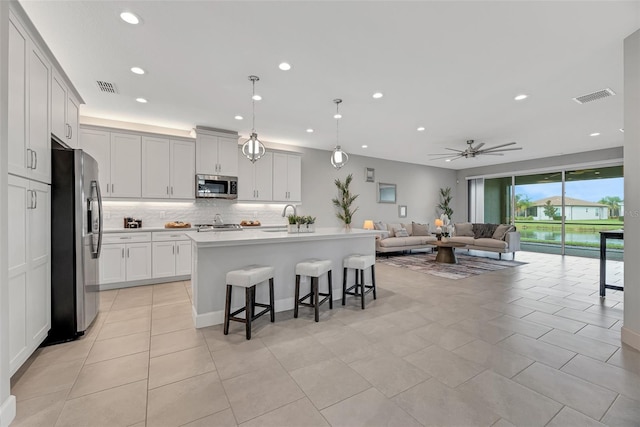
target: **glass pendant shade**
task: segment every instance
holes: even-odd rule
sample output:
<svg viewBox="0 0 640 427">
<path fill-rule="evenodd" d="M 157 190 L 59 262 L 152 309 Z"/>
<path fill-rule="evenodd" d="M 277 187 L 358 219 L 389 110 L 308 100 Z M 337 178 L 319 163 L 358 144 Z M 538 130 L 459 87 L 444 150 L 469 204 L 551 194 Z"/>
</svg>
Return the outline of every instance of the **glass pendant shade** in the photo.
<svg viewBox="0 0 640 427">
<path fill-rule="evenodd" d="M 339 169 L 343 167 L 348 161 L 348 154 L 341 149 L 341 148 L 338 144 L 331 155 L 331 164 L 332 164 L 334 168 Z"/>
<path fill-rule="evenodd" d="M 253 132 L 250 137 L 250 139 L 245 142 L 242 147 L 242 153 L 253 163 L 260 159 L 265 153 L 266 149 L 263 143 L 258 140 L 257 133 Z"/>
</svg>

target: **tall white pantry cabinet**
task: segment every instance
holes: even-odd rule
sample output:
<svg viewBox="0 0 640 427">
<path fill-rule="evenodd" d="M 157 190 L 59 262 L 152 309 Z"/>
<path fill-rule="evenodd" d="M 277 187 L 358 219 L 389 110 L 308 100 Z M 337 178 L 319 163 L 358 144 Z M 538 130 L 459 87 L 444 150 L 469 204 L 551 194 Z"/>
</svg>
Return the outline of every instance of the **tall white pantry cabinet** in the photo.
<svg viewBox="0 0 640 427">
<path fill-rule="evenodd" d="M 51 325 L 51 163 L 52 134 L 65 146 L 75 148 L 73 134 L 77 138 L 78 117 L 81 99 L 17 1 L 11 2 L 9 18 L 8 55 L 8 202 L 9 208 L 8 243 L 9 347 L 10 376 L 14 374 L 46 337 Z M 58 123 L 61 118 L 64 122 L 62 126 Z"/>
</svg>

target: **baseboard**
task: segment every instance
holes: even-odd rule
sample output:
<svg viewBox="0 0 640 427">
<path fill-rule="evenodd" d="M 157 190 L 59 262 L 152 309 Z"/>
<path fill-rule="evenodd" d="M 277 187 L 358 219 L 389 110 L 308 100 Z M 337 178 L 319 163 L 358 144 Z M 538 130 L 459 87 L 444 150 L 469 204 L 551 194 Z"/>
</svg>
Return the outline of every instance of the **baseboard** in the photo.
<svg viewBox="0 0 640 427">
<path fill-rule="evenodd" d="M 105 284 L 99 285 L 99 291 L 103 291 L 116 289 L 120 289 L 145 285 L 149 285 L 158 284 L 181 281 L 190 280 L 191 276 L 189 275 L 185 275 L 181 276 L 174 276 L 170 277 L 156 278 L 134 281 Z"/>
<path fill-rule="evenodd" d="M 640 351 L 640 333 L 633 331 L 627 327 L 623 326 L 621 330 L 621 341 L 625 344 L 630 346 L 639 351 Z"/>
<path fill-rule="evenodd" d="M 16 414 L 16 401 L 15 396 L 11 395 L 1 404 L 0 409 L 0 427 L 8 427 L 15 418 Z"/>
</svg>

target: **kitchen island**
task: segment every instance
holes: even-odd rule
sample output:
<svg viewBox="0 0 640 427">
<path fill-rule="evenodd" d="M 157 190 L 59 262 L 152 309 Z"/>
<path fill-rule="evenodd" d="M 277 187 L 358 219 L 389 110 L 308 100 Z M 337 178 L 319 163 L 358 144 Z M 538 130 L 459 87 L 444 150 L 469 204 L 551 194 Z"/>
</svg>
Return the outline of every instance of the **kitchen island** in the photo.
<svg viewBox="0 0 640 427">
<path fill-rule="evenodd" d="M 294 308 L 295 275 L 295 266 L 298 262 L 312 258 L 330 259 L 333 265 L 333 292 L 334 300 L 341 299 L 343 271 L 342 261 L 345 256 L 352 254 L 375 255 L 375 237 L 379 232 L 357 229 L 347 231 L 341 228 L 319 228 L 313 233 L 291 233 L 275 230 L 253 230 L 189 233 L 192 243 L 192 293 L 194 325 L 199 328 L 223 323 L 224 316 L 226 281 L 227 272 L 252 264 L 268 265 L 275 268 L 275 312 L 290 310 Z M 260 302 L 268 301 L 268 286 L 258 285 L 256 289 L 256 300 Z M 244 292 L 233 292 L 232 307 L 244 307 Z M 326 289 L 326 277 L 320 279 L 320 290 Z M 300 283 L 305 291 L 309 284 L 308 280 Z M 349 275 L 350 284 L 354 277 L 352 271 Z"/>
</svg>

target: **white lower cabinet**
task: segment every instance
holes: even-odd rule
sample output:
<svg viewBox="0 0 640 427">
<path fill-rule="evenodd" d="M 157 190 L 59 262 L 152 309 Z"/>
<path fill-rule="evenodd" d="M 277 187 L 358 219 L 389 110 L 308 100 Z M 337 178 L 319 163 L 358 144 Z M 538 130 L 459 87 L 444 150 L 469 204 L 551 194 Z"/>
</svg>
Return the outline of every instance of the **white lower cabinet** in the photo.
<svg viewBox="0 0 640 427">
<path fill-rule="evenodd" d="M 152 259 L 151 242 L 151 233 L 147 232 L 138 233 L 132 232 L 130 233 L 108 233 L 104 235 L 102 251 L 99 260 L 99 281 L 100 285 L 143 280 L 151 278 L 151 265 Z"/>
<path fill-rule="evenodd" d="M 46 337 L 51 325 L 51 269 L 50 252 L 51 248 L 50 235 L 51 220 L 50 213 L 50 186 L 45 184 L 10 175 L 8 179 L 8 202 L 9 210 L 8 245 L 9 353 L 10 375 L 14 373 L 38 347 Z"/>
<path fill-rule="evenodd" d="M 189 275 L 191 274 L 191 243 L 184 234 L 180 234 L 165 232 L 155 232 L 153 236 L 153 278 L 159 278 Z"/>
<path fill-rule="evenodd" d="M 125 286 L 154 283 L 154 279 L 163 279 L 182 276 L 187 276 L 191 274 L 191 242 L 183 232 L 140 232 L 133 231 L 120 233 L 105 233 L 100 258 L 100 285 L 110 285 L 102 289 L 117 288 L 119 283 Z"/>
</svg>

